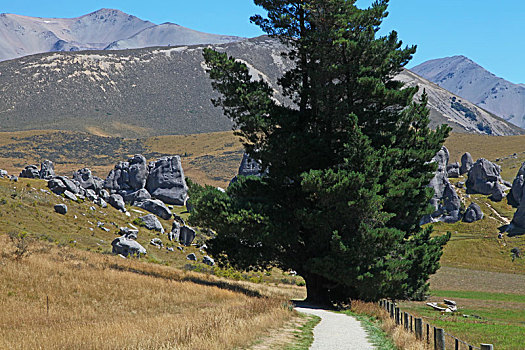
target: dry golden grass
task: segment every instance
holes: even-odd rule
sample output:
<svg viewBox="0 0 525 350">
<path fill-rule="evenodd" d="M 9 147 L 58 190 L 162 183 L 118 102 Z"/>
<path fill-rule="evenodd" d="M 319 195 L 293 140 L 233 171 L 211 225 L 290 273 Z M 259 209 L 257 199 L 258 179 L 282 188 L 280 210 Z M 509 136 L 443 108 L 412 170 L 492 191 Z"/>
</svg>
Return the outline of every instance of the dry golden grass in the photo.
<svg viewBox="0 0 525 350">
<path fill-rule="evenodd" d="M 225 349 L 248 346 L 268 329 L 283 324 L 293 316 L 284 298 L 267 290 L 259 290 L 259 285 L 238 284 L 203 275 L 185 272 L 167 267 L 144 263 L 140 261 L 86 252 L 66 247 L 61 248 L 35 241 L 33 253 L 19 262 L 11 258 L 12 248 L 3 234 L 0 238 L 1 253 L 0 268 L 0 348 L 5 349 Z M 267 295 L 257 297 L 229 289 L 246 290 Z M 49 315 L 46 309 L 46 297 L 49 297 Z"/>
<path fill-rule="evenodd" d="M 389 336 L 393 340 L 395 345 L 400 349 L 409 350 L 431 350 L 431 346 L 426 343 L 417 339 L 414 333 L 411 333 L 405 330 L 403 326 L 396 325 L 395 321 L 390 316 L 388 312 L 375 303 L 364 302 L 357 300 L 353 300 L 351 304 L 351 311 L 355 313 L 369 316 L 381 321 L 381 327 Z"/>
<path fill-rule="evenodd" d="M 511 136 L 496 136 L 480 135 L 461 133 L 452 133 L 446 141 L 445 146 L 449 149 L 451 162 L 459 161 L 463 153 L 470 152 L 474 160 L 482 157 L 491 160 L 495 160 L 496 158 L 503 157 L 516 153 L 525 152 L 525 135 Z"/>
</svg>

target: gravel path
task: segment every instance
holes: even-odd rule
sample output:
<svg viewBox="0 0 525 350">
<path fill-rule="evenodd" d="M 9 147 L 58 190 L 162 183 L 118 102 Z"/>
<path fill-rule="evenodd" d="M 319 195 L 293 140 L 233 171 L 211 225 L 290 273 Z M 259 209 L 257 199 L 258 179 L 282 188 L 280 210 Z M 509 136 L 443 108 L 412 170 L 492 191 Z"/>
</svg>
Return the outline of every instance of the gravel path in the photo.
<svg viewBox="0 0 525 350">
<path fill-rule="evenodd" d="M 376 349 L 369 341 L 366 333 L 360 322 L 353 317 L 342 314 L 329 311 L 319 308 L 311 307 L 303 305 L 294 309 L 300 312 L 315 315 L 321 317 L 321 321 L 314 329 L 314 341 L 310 349 L 313 350 L 361 350 Z"/>
</svg>

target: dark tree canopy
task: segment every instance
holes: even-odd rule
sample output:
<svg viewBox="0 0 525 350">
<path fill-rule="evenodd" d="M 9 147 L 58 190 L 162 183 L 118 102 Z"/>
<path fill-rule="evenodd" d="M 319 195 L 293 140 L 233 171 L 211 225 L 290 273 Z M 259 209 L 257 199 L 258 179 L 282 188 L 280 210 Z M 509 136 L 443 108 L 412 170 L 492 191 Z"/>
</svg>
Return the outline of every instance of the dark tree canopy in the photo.
<svg viewBox="0 0 525 350">
<path fill-rule="evenodd" d="M 428 204 L 433 192 L 427 186 L 436 168 L 431 159 L 441 147 L 450 129 L 445 125 L 434 131 L 429 128 L 429 114 L 424 93 L 420 103 L 412 102 L 417 89 L 406 87 L 394 78 L 411 59 L 416 47 L 403 47 L 394 31 L 384 38 L 376 35 L 386 14 L 388 0 L 378 0 L 368 9 L 358 9 L 353 0 L 254 0 L 268 12 L 267 17 L 253 16 L 252 21 L 287 45 L 288 51 L 284 55 L 296 65 L 278 81 L 282 91 L 293 103 L 287 106 L 274 101 L 272 88 L 265 81 L 252 79 L 246 66 L 225 54 L 206 49 L 204 54 L 213 86 L 222 96 L 214 101 L 234 121 L 247 153 L 262 164 L 265 176 L 241 178 L 224 193 L 209 187 L 196 195 L 192 222 L 215 230 L 218 235 L 207 244 L 218 261 L 245 269 L 262 269 L 275 266 L 286 270 L 293 269 L 306 279 L 309 300 L 316 302 L 335 302 L 351 298 L 374 300 L 382 297 L 401 298 L 419 298 L 428 290 L 428 276 L 437 271 L 442 250 L 450 236 L 431 237 L 432 227 L 420 228 L 420 219 L 431 210 Z"/>
</svg>

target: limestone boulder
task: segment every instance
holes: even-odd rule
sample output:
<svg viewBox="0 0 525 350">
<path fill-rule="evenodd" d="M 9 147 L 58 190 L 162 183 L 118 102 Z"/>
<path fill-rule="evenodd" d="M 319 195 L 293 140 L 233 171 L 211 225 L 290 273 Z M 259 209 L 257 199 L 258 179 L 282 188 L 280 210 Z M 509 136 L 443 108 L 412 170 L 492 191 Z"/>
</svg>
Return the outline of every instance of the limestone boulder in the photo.
<svg viewBox="0 0 525 350">
<path fill-rule="evenodd" d="M 114 207 L 114 208 L 124 212 L 126 211 L 124 201 L 121 195 L 117 194 L 111 194 L 109 198 L 109 204 Z"/>
<path fill-rule="evenodd" d="M 129 238 L 125 236 L 120 236 L 113 240 L 111 244 L 112 246 L 112 252 L 115 254 L 120 254 L 127 257 L 127 256 L 134 255 L 140 256 L 148 253 L 145 248 L 133 239 Z"/>
<path fill-rule="evenodd" d="M 172 215 L 172 213 L 161 200 L 148 199 L 143 201 L 135 203 L 135 207 L 136 206 L 156 215 L 166 220 L 170 219 Z"/>
<path fill-rule="evenodd" d="M 68 211 L 67 205 L 63 204 L 56 204 L 54 207 L 55 212 L 56 212 L 63 215 L 67 214 L 67 210 Z"/>
<path fill-rule="evenodd" d="M 179 156 L 175 156 L 171 157 L 164 157 L 159 159 L 151 164 L 146 184 L 146 188 L 153 198 L 158 199 L 168 204 L 183 206 L 186 201 L 188 189 L 185 180 L 184 172 L 182 166 L 181 161 Z"/>
<path fill-rule="evenodd" d="M 55 176 L 54 165 L 52 161 L 48 160 L 44 160 L 41 164 L 40 170 L 39 173 L 39 177 L 42 179 L 48 180 L 54 177 Z"/>
<path fill-rule="evenodd" d="M 157 231 L 163 234 L 165 230 L 160 222 L 154 214 L 149 214 L 139 218 L 141 225 L 149 230 Z"/>
<path fill-rule="evenodd" d="M 37 166 L 35 165 L 27 165 L 22 171 L 19 176 L 21 178 L 27 178 L 36 179 L 40 178 L 40 172 Z"/>
<path fill-rule="evenodd" d="M 448 178 L 458 178 L 460 175 L 460 166 L 458 162 L 457 162 L 455 163 L 454 163 L 447 165 L 447 174 Z"/>
<path fill-rule="evenodd" d="M 194 239 L 195 239 L 196 233 L 193 229 L 187 226 L 183 226 L 180 228 L 180 232 L 179 241 L 182 245 L 186 246 L 190 246 Z"/>
<path fill-rule="evenodd" d="M 125 202 L 128 203 L 133 204 L 136 202 L 140 202 L 149 199 L 151 199 L 151 195 L 149 193 L 146 189 L 142 188 L 143 189 L 135 190 L 130 190 L 118 192 L 123 196 Z"/>
<path fill-rule="evenodd" d="M 466 182 L 467 193 L 472 194 L 480 194 L 489 195 L 491 200 L 496 201 L 501 201 L 505 196 L 503 181 L 501 178 L 500 173 L 501 169 L 499 165 L 493 163 L 483 158 L 476 161 L 468 172 L 468 178 Z"/>
<path fill-rule="evenodd" d="M 470 153 L 467 152 L 462 155 L 461 159 L 460 174 L 462 175 L 468 173 L 470 169 L 473 165 L 474 164 L 473 159 Z"/>
<path fill-rule="evenodd" d="M 471 203 L 468 208 L 467 208 L 463 217 L 463 221 L 469 223 L 470 223 L 483 219 L 484 215 L 479 205 L 475 203 Z"/>
<path fill-rule="evenodd" d="M 89 168 L 84 168 L 74 172 L 73 176 L 73 180 L 77 181 L 80 187 L 87 190 L 93 190 L 97 195 L 103 188 L 104 180 L 98 177 L 94 176 Z"/>
</svg>

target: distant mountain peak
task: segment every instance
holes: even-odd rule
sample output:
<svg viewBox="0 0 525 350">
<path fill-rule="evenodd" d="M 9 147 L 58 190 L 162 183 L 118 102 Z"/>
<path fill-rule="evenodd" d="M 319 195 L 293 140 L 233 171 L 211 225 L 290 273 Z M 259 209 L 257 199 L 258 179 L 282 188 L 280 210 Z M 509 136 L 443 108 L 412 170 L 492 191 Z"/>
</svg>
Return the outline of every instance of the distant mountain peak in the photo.
<svg viewBox="0 0 525 350">
<path fill-rule="evenodd" d="M 470 101 L 475 104 L 520 127 L 525 127 L 525 87 L 521 84 L 515 84 L 495 75 L 467 57 L 460 55 L 436 59 L 425 62 L 411 69 L 415 73 L 433 82 L 459 96 Z"/>
</svg>

